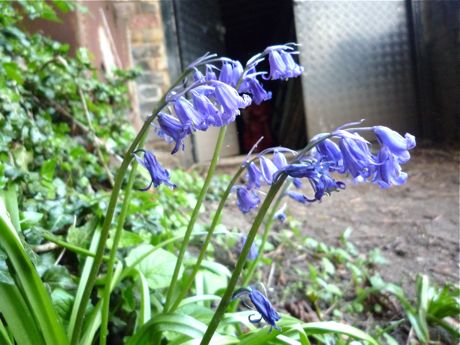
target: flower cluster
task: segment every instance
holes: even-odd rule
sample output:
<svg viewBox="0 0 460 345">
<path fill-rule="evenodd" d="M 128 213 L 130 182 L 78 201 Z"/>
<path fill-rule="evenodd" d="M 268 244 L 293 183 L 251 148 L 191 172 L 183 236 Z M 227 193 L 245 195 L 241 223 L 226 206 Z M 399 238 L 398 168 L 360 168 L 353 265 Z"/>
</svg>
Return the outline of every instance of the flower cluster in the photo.
<svg viewBox="0 0 460 345">
<path fill-rule="evenodd" d="M 171 153 L 174 154 L 185 146 L 184 141 L 186 137 L 196 131 L 205 131 L 210 127 L 221 127 L 230 124 L 240 113 L 240 109 L 246 108 L 252 103 L 258 104 L 271 98 L 272 94 L 263 87 L 260 78 L 266 79 L 285 79 L 300 76 L 304 69 L 296 63 L 292 56 L 296 54 L 295 44 L 291 44 L 272 46 L 251 58 L 244 68 L 240 62 L 223 57 L 219 58 L 214 55 L 205 54 L 190 64 L 186 70 L 184 79 L 165 96 L 166 106 L 158 113 L 157 123 L 153 124 L 157 134 L 168 142 L 175 144 Z M 169 180 L 169 174 L 157 161 L 152 154 L 144 151 L 144 159 L 136 158 L 150 173 L 152 181 L 145 190 L 149 189 L 152 184 L 156 187 L 161 183 L 174 186 Z M 256 194 L 239 189 L 238 193 L 242 199 L 258 199 Z M 270 71 L 257 71 L 257 65 L 268 57 Z M 214 63 L 220 63 L 220 70 Z M 193 78 L 189 78 L 189 74 L 193 74 Z M 241 208 L 245 207 L 243 202 Z"/>
<path fill-rule="evenodd" d="M 270 325 L 270 332 L 273 327 L 278 330 L 282 329 L 275 324 L 281 318 L 265 295 L 258 290 L 252 287 L 238 289 L 235 293 L 234 292 L 232 299 L 240 298 L 244 296 L 248 296 L 252 304 L 252 306 L 247 303 L 242 299 L 242 302 L 247 308 L 255 310 L 260 314 L 260 318 L 253 319 L 254 314 L 250 315 L 248 318 L 251 323 L 260 323 L 262 319 Z"/>
<path fill-rule="evenodd" d="M 269 185 L 276 181 L 282 172 L 287 175 L 293 180 L 294 187 L 298 188 L 302 187 L 301 179 L 307 179 L 313 191 L 313 196 L 309 197 L 295 190 L 286 191 L 286 195 L 301 203 L 309 203 L 321 200 L 323 196 L 345 188 L 345 183 L 335 180 L 331 173 L 350 175 L 355 181 L 364 182 L 372 182 L 383 188 L 404 184 L 407 179 L 407 175 L 400 167 L 410 159 L 409 151 L 415 147 L 415 138 L 410 134 L 406 133 L 404 137 L 389 128 L 382 126 L 366 128 L 344 129 L 348 126 L 343 126 L 326 137 L 322 135 L 311 140 L 315 143 L 314 147 L 308 155 L 297 156 L 292 163 L 288 163 L 280 148 L 274 149 L 273 159 L 271 160 L 262 154 L 258 156 L 260 168 L 252 161 L 247 164 L 247 185 L 237 187 L 237 200 L 240 209 L 244 214 L 257 207 L 260 202 L 258 191 L 262 181 Z M 368 131 L 373 132 L 380 146 L 377 153 L 372 152 L 372 145 L 357 132 Z M 284 215 L 280 214 L 282 220 Z"/>
<path fill-rule="evenodd" d="M 157 134 L 169 142 L 174 142 L 173 154 L 184 147 L 184 140 L 187 136 L 196 131 L 206 131 L 210 126 L 219 127 L 225 126 L 234 121 L 236 116 L 240 114 L 240 109 L 245 108 L 253 102 L 258 104 L 271 98 L 271 92 L 264 89 L 259 77 L 266 79 L 285 79 L 299 76 L 303 72 L 303 68 L 294 61 L 292 55 L 297 53 L 293 44 L 268 47 L 264 52 L 250 59 L 244 69 L 240 62 L 226 58 L 217 58 L 213 55 L 206 55 L 193 62 L 187 69 L 194 73 L 192 81 L 185 78 L 183 83 L 169 92 L 166 98 L 168 104 L 158 116 Z M 270 67 L 269 75 L 265 76 L 268 72 L 256 70 L 258 64 L 264 60 L 267 55 Z M 214 63 L 221 62 L 220 70 Z"/>
</svg>

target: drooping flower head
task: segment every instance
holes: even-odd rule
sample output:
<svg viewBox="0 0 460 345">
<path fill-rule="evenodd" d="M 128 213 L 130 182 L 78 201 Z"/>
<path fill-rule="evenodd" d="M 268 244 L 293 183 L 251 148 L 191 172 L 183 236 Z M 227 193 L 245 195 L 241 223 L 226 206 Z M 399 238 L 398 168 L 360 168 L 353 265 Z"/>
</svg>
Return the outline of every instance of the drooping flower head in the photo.
<svg viewBox="0 0 460 345">
<path fill-rule="evenodd" d="M 156 158 L 151 152 L 141 149 L 133 153 L 134 156 L 138 163 L 147 169 L 151 177 L 151 181 L 147 187 L 140 190 L 144 191 L 148 190 L 152 186 L 157 187 L 162 183 L 167 185 L 172 188 L 176 188 L 176 185 L 170 182 L 169 176 L 169 172 L 158 162 Z M 141 151 L 144 155 L 143 159 L 136 154 Z"/>
<path fill-rule="evenodd" d="M 175 142 L 175 146 L 170 154 L 176 153 L 180 149 L 184 150 L 184 141 L 185 137 L 189 135 L 192 131 L 191 127 L 182 125 L 179 120 L 166 113 L 160 113 L 158 116 L 158 124 L 157 133 L 160 137 L 165 138 L 167 142 Z"/>
<path fill-rule="evenodd" d="M 267 184 L 272 184 L 273 180 L 273 176 L 275 175 L 278 170 L 278 169 L 274 163 L 269 159 L 261 155 L 259 159 L 260 161 L 261 170 L 263 178 Z"/>
<path fill-rule="evenodd" d="M 309 202 L 320 201 L 325 194 L 329 194 L 334 191 L 345 188 L 345 184 L 343 182 L 337 181 L 329 174 L 327 164 L 325 165 L 318 161 L 314 160 L 301 162 L 288 165 L 278 171 L 277 175 L 283 173 L 294 178 L 307 178 L 314 191 L 314 198 L 309 198 L 297 192 L 290 192 L 289 196 L 297 201 L 302 203 Z"/>
<path fill-rule="evenodd" d="M 237 197 L 237 204 L 239 208 L 243 213 L 247 213 L 251 211 L 253 209 L 257 207 L 260 202 L 260 199 L 258 195 L 254 190 L 250 190 L 243 186 L 238 186 L 236 187 L 237 193 L 236 191 Z"/>
<path fill-rule="evenodd" d="M 268 100 L 272 98 L 272 93 L 264 89 L 262 85 L 255 75 L 253 76 L 249 76 L 243 79 L 243 81 L 240 86 L 238 91 L 244 93 L 249 93 L 252 97 L 253 102 L 258 105 L 259 105 L 263 102 Z"/>
<path fill-rule="evenodd" d="M 240 114 L 239 108 L 245 108 L 251 104 L 251 98 L 245 94 L 241 96 L 235 89 L 228 85 L 224 83 L 218 82 L 214 82 L 215 90 L 215 95 L 216 101 L 223 107 L 222 116 L 224 124 L 228 124 L 234 120 L 236 115 Z"/>
<path fill-rule="evenodd" d="M 243 288 L 236 290 L 232 297 L 232 299 L 240 298 L 244 296 L 248 296 L 252 304 L 252 306 L 247 303 L 243 300 L 243 304 L 247 307 L 254 310 L 258 312 L 261 318 L 252 318 L 256 314 L 249 315 L 248 320 L 252 323 L 260 323 L 263 319 L 266 323 L 270 325 L 270 332 L 274 328 L 279 331 L 281 331 L 280 327 L 276 325 L 276 322 L 280 320 L 281 316 L 277 312 L 272 305 L 265 295 L 258 290 L 252 287 Z"/>
<path fill-rule="evenodd" d="M 325 139 L 317 144 L 316 148 L 316 155 L 317 159 L 327 162 L 332 169 L 339 171 L 343 170 L 343 157 L 342 153 L 340 149 L 336 143 L 329 139 Z"/>
<path fill-rule="evenodd" d="M 286 158 L 284 154 L 277 149 L 275 149 L 273 155 L 273 162 L 277 169 L 281 169 L 288 165 L 287 159 Z"/>
<path fill-rule="evenodd" d="M 248 175 L 247 173 L 248 180 L 247 187 L 248 189 L 252 189 L 253 187 L 258 188 L 261 186 L 260 181 L 262 177 L 262 173 L 261 172 L 254 162 L 250 162 L 247 168 Z"/>
<path fill-rule="evenodd" d="M 285 202 L 282 207 L 276 211 L 275 215 L 274 213 L 274 218 L 278 220 L 282 223 L 286 220 L 287 216 L 286 215 L 286 211 L 287 205 Z"/>
<path fill-rule="evenodd" d="M 409 150 L 414 148 L 416 144 L 414 136 L 408 133 L 407 132 L 403 138 L 398 132 L 394 131 L 387 127 L 381 126 L 374 126 L 374 132 L 377 138 L 382 145 L 388 148 L 388 149 L 393 155 L 397 156 L 399 163 L 406 163 L 410 158 Z"/>
<path fill-rule="evenodd" d="M 302 68 L 293 61 L 292 55 L 297 53 L 294 44 L 288 44 L 269 47 L 263 52 L 248 60 L 245 69 L 239 61 L 207 53 L 194 61 L 186 68 L 184 79 L 179 81 L 168 93 L 165 98 L 167 104 L 162 110 L 163 116 L 158 116 L 159 128 L 156 133 L 168 141 L 172 141 L 176 143 L 173 153 L 184 147 L 184 137 L 196 131 L 205 131 L 211 126 L 220 127 L 228 125 L 235 120 L 236 116 L 240 114 L 240 109 L 245 108 L 254 102 L 258 104 L 271 98 L 272 94 L 264 89 L 258 78 L 269 73 L 256 70 L 257 65 L 268 56 L 268 60 L 272 59 L 273 54 L 279 56 L 281 62 L 270 67 L 277 72 L 269 77 L 273 79 L 279 78 L 284 79 L 297 76 L 301 73 Z M 215 67 L 217 62 L 221 63 L 221 68 Z"/>
<path fill-rule="evenodd" d="M 388 147 L 384 146 L 379 152 L 377 159 L 379 163 L 376 168 L 376 172 L 372 182 L 378 184 L 381 188 L 385 189 L 389 188 L 393 185 L 401 185 L 405 183 L 407 179 L 407 173 L 403 172 L 400 165 L 400 162 L 397 155 L 393 154 Z"/>
<path fill-rule="evenodd" d="M 189 126 L 191 128 L 195 128 L 201 130 L 206 130 L 208 127 L 205 116 L 208 114 L 203 114 L 197 111 L 194 107 L 192 103 L 184 97 L 181 97 L 172 103 L 176 114 L 181 123 L 185 126 Z"/>
<path fill-rule="evenodd" d="M 378 164 L 374 158 L 370 150 L 370 143 L 357 133 L 351 133 L 345 130 L 339 130 L 334 132 L 335 135 L 340 138 L 339 144 L 340 152 L 342 153 L 343 161 L 343 167 L 341 173 L 347 172 L 354 178 L 361 178 L 365 180 L 369 179 L 375 171 L 376 166 Z"/>
<path fill-rule="evenodd" d="M 304 72 L 304 68 L 296 63 L 292 57 L 292 55 L 297 53 L 292 45 L 282 45 L 280 46 L 276 46 L 268 47 L 265 52 L 267 52 L 269 56 L 270 74 L 268 78 L 273 80 L 282 79 L 294 78 L 299 76 Z"/>
</svg>

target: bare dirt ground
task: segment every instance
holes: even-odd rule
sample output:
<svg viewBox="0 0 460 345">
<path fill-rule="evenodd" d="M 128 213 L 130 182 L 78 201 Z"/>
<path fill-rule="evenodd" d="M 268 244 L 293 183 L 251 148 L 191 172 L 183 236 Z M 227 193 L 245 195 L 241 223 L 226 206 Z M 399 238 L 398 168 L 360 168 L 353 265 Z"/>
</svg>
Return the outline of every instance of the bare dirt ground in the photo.
<svg viewBox="0 0 460 345">
<path fill-rule="evenodd" d="M 415 149 L 411 161 L 402 168 L 409 174 L 408 182 L 402 186 L 384 190 L 375 185 L 367 184 L 354 184 L 348 181 L 346 190 L 325 197 L 321 203 L 316 203 L 305 206 L 292 201 L 288 202 L 288 213 L 303 223 L 301 227 L 303 233 L 328 244 L 336 244 L 339 236 L 348 226 L 354 230 L 350 239 L 363 253 L 375 248 L 380 249 L 384 257 L 389 260 L 389 264 L 378 269 L 385 280 L 403 285 L 406 290 L 413 291 L 416 273 L 427 273 L 437 282 L 459 282 L 459 245 L 460 241 L 459 216 L 459 180 L 460 152 L 451 152 L 435 149 Z M 254 215 L 245 216 L 240 213 L 233 200 L 224 214 L 223 223 L 230 227 L 237 227 L 244 231 L 248 230 Z M 224 170 L 229 174 L 234 170 L 226 166 Z"/>
</svg>

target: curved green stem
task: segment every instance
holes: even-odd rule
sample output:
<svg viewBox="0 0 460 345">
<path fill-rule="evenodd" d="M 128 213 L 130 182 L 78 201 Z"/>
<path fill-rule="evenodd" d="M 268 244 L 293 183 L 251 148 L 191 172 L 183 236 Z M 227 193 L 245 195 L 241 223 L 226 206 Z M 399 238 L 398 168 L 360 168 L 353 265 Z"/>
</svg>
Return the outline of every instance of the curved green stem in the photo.
<svg viewBox="0 0 460 345">
<path fill-rule="evenodd" d="M 251 280 L 257 266 L 263 256 L 264 252 L 264 248 L 266 243 L 268 239 L 268 236 L 272 227 L 275 215 L 279 208 L 285 192 L 290 185 L 290 183 L 286 182 L 272 207 L 270 212 L 267 217 L 261 243 L 258 250 L 258 254 L 256 258 L 250 262 L 249 266 L 243 279 L 242 286 L 247 286 Z"/>
<path fill-rule="evenodd" d="M 108 327 L 109 313 L 111 289 L 113 274 L 113 270 L 115 263 L 116 255 L 119 243 L 128 211 L 129 207 L 132 189 L 134 183 L 138 162 L 133 160 L 133 162 L 125 190 L 122 208 L 118 220 L 117 228 L 116 228 L 110 252 L 109 260 L 107 266 L 107 271 L 105 279 L 104 290 L 102 300 L 102 309 L 101 314 L 102 314 L 100 334 L 100 339 L 99 341 L 100 345 L 105 345 L 108 333 Z M 142 147 L 146 137 L 145 135 L 140 142 L 138 147 Z"/>
<path fill-rule="evenodd" d="M 66 249 L 77 254 L 78 254 L 85 256 L 94 257 L 97 255 L 96 254 L 84 248 L 77 246 L 65 241 L 50 233 L 44 232 L 43 231 L 42 236 L 49 241 L 56 244 L 61 247 Z M 108 261 L 110 257 L 106 256 L 102 256 L 104 261 Z"/>
<path fill-rule="evenodd" d="M 142 139 L 147 133 L 150 125 L 160 111 L 167 103 L 164 95 L 158 103 L 156 109 L 153 110 L 151 116 L 147 118 L 139 132 L 125 154 L 121 165 L 117 173 L 104 222 L 102 226 L 101 234 L 96 251 L 96 255 L 87 281 L 85 283 L 85 287 L 79 304 L 76 312 L 75 322 L 71 336 L 71 345 L 78 345 L 80 334 L 84 319 L 85 311 L 101 265 L 106 241 L 112 222 L 119 194 L 122 184 L 124 176 L 132 159 L 132 152 L 134 152 Z M 170 90 L 178 84 L 190 73 L 190 70 L 185 70 L 171 87 Z"/>
<path fill-rule="evenodd" d="M 220 128 L 219 134 L 214 152 L 203 186 L 197 199 L 197 201 L 192 213 L 180 250 L 174 271 L 170 286 L 169 287 L 164 308 L 164 312 L 168 312 L 177 282 L 179 273 L 187 247 L 189 243 L 191 235 L 203 201 L 208 189 L 212 178 L 214 174 L 223 144 L 227 126 L 225 126 Z"/>
<path fill-rule="evenodd" d="M 200 344 L 201 345 L 208 345 L 218 325 L 224 314 L 227 307 L 230 302 L 239 277 L 242 271 L 252 244 L 257 234 L 259 228 L 274 198 L 286 179 L 286 175 L 282 174 L 276 183 L 272 185 L 264 201 L 261 206 L 247 237 L 246 241 L 224 294 L 214 315 L 208 326 Z"/>
<path fill-rule="evenodd" d="M 241 166 L 232 179 L 229 183 L 225 191 L 221 197 L 218 207 L 216 211 L 204 242 L 202 246 L 197 260 L 186 282 L 179 295 L 170 309 L 171 312 L 175 310 L 186 295 L 189 290 L 193 284 L 193 282 L 198 271 L 204 258 L 207 248 L 211 240 L 214 233 L 215 229 L 219 223 L 220 217 L 226 201 L 233 187 L 240 177 L 242 173 L 245 169 L 245 166 Z"/>
<path fill-rule="evenodd" d="M 143 135 L 146 134 L 151 122 L 155 116 L 151 116 L 146 122 L 128 150 L 125 155 L 122 163 L 117 173 L 113 190 L 110 199 L 105 219 L 102 227 L 100 239 L 96 250 L 96 254 L 85 288 L 83 292 L 81 301 L 78 307 L 77 315 L 71 339 L 71 345 L 77 345 L 78 343 L 81 329 L 87 304 L 88 304 L 90 295 L 95 283 L 98 272 L 101 264 L 105 246 L 108 235 L 112 222 L 115 211 L 116 205 L 124 176 L 132 159 L 132 152 L 136 149 L 139 142 Z M 165 103 L 161 104 L 163 108 Z"/>
</svg>

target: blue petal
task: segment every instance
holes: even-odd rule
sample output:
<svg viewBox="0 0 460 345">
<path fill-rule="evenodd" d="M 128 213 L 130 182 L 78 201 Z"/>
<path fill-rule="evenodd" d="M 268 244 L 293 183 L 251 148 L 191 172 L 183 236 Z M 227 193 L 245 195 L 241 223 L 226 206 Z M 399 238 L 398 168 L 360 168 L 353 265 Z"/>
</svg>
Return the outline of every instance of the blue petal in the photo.
<svg viewBox="0 0 460 345">
<path fill-rule="evenodd" d="M 237 187 L 237 204 L 239 208 L 243 213 L 247 213 L 251 211 L 253 209 L 257 207 L 260 202 L 260 199 L 256 192 L 249 190 L 245 187 Z"/>
<path fill-rule="evenodd" d="M 276 173 L 278 169 L 272 161 L 262 156 L 260 158 L 260 163 L 262 174 L 263 177 L 267 184 L 271 184 L 273 182 L 273 178 Z"/>
</svg>

